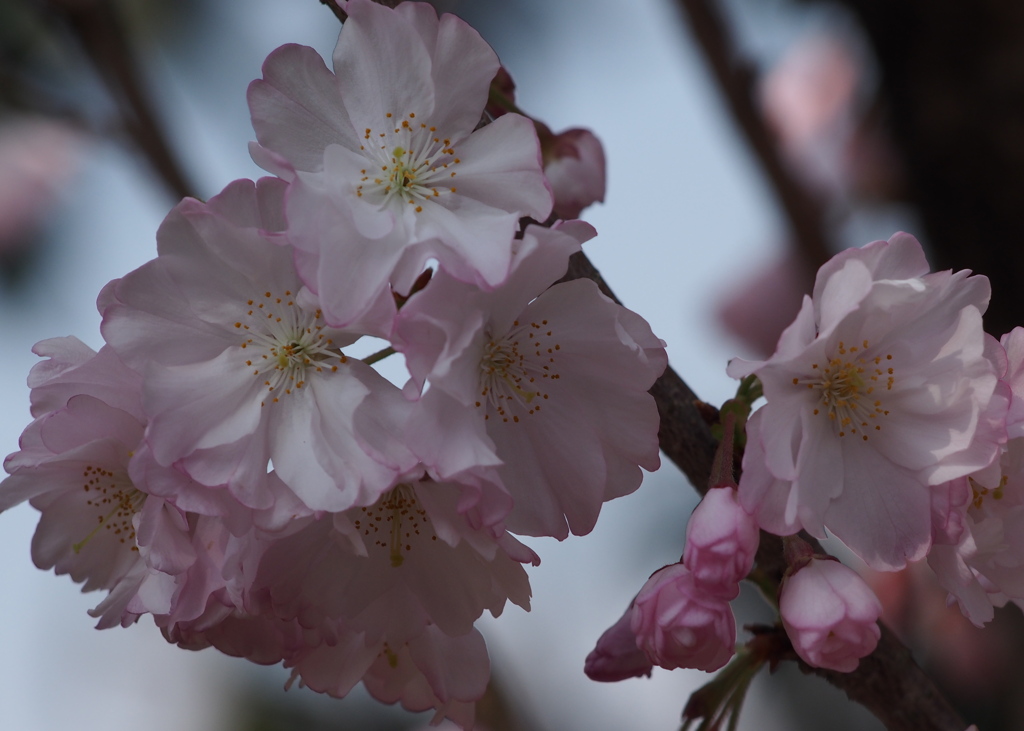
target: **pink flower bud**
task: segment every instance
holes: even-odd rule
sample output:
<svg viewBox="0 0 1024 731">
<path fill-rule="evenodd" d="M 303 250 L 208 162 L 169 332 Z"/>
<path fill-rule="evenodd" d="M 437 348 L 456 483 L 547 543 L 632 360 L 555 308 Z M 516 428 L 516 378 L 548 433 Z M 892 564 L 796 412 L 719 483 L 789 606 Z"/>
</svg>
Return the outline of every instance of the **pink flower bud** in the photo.
<svg viewBox="0 0 1024 731">
<path fill-rule="evenodd" d="M 573 219 L 578 217 L 583 209 L 595 202 L 604 202 L 606 180 L 604 151 L 600 141 L 593 133 L 585 129 L 576 128 L 567 130 L 556 135 L 541 132 L 541 140 L 545 174 L 551 186 L 554 197 L 554 213 L 561 219 Z"/>
<path fill-rule="evenodd" d="M 853 570 L 834 560 L 815 559 L 784 580 L 780 597 L 780 612 L 783 624 L 797 654 L 810 665 L 842 672 L 851 672 L 857 668 L 860 659 L 874 651 L 880 636 L 877 620 L 882 610 L 880 602 L 864 580 Z"/>
<path fill-rule="evenodd" d="M 584 673 L 592 680 L 603 682 L 614 682 L 633 677 L 650 676 L 653 666 L 645 653 L 637 647 L 636 637 L 631 628 L 632 603 L 619 620 L 601 635 L 594 650 L 585 659 Z"/>
<path fill-rule="evenodd" d="M 739 591 L 738 583 L 750 572 L 759 543 L 759 529 L 754 518 L 737 502 L 737 491 L 729 486 L 710 489 L 691 516 L 688 524 L 683 562 L 692 574 L 695 585 L 708 593 L 726 600 L 735 598 Z"/>
<path fill-rule="evenodd" d="M 641 590 L 634 601 L 631 623 L 637 646 L 644 651 L 652 663 L 667 669 L 682 667 L 711 671 L 717 670 L 725 665 L 735 652 L 736 632 L 735 620 L 728 601 L 708 594 L 694 584 L 693 576 L 683 564 L 675 564 L 663 568 L 654 573 Z"/>
</svg>

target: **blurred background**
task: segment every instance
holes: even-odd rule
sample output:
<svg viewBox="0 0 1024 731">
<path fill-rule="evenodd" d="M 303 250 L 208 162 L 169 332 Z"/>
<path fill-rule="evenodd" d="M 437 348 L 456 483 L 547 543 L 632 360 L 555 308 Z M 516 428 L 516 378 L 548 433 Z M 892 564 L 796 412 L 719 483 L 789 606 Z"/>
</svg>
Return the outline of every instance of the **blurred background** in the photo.
<svg viewBox="0 0 1024 731">
<path fill-rule="evenodd" d="M 971 268 L 992 277 L 995 293 L 987 327 L 997 337 L 1022 319 L 1015 284 L 1024 278 L 1024 6 L 1012 2 L 939 0 L 706 0 L 437 0 L 438 9 L 466 18 L 493 45 L 517 84 L 517 105 L 552 128 L 589 127 L 603 140 L 608 166 L 607 201 L 582 213 L 600 232 L 586 252 L 625 304 L 646 317 L 668 346 L 671 363 L 701 399 L 719 404 L 736 389 L 723 370 L 729 357 L 764 357 L 795 313 L 818 265 L 833 252 L 906 230 L 923 239 L 935 268 Z M 37 340 L 72 334 L 97 349 L 101 344 L 94 301 L 102 286 L 154 257 L 156 226 L 182 195 L 212 196 L 234 178 L 261 176 L 245 146 L 253 137 L 244 94 L 268 53 L 283 43 L 309 44 L 329 59 L 340 26 L 318 0 L 0 0 L 0 337 L 3 341 L 0 452 L 12 452 L 29 417 L 26 381 Z M 205 652 L 189 653 L 166 644 L 150 622 L 97 633 L 85 611 L 100 600 L 34 568 L 28 553 L 37 513 L 25 504 L 0 516 L 0 727 L 28 731 L 58 729 L 242 731 L 417 729 L 430 719 L 379 705 L 359 690 L 340 702 L 299 688 L 283 691 L 288 672 Z M 684 701 L 709 676 L 680 670 L 608 685 L 591 682 L 582 673 L 583 659 L 654 569 L 677 560 L 696 493 L 669 463 L 634 495 L 608 504 L 593 534 L 563 542 L 532 540 L 544 563 L 532 570 L 533 612 L 510 606 L 499 620 L 483 618 L 496 683 L 479 714 L 490 730 L 676 729 Z M 891 624 L 971 721 L 985 731 L 1024 728 L 1014 690 L 1024 646 L 1018 609 L 1005 609 L 983 633 L 966 623 L 925 573 L 911 571 L 876 579 Z M 785 667 L 756 681 L 739 729 L 881 729 L 881 725 L 821 680 Z M 758 596 L 745 592 L 735 604 L 740 623 L 771 621 Z"/>
</svg>

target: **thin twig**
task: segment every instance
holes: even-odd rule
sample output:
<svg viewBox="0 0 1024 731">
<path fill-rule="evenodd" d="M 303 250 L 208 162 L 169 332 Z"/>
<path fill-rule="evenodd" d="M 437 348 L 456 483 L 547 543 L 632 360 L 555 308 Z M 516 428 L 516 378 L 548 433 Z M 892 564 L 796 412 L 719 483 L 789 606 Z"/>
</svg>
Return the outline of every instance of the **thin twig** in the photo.
<svg viewBox="0 0 1024 731">
<path fill-rule="evenodd" d="M 824 217 L 820 203 L 794 179 L 780 157 L 774 134 L 766 124 L 755 103 L 754 86 L 755 75 L 751 65 L 739 57 L 727 26 L 715 4 L 706 0 L 677 0 L 686 15 L 691 32 L 699 44 L 737 124 L 763 168 L 790 223 L 795 245 L 811 272 L 825 263 L 831 254 L 824 228 Z"/>
<path fill-rule="evenodd" d="M 111 3 L 98 0 L 51 0 L 51 5 L 64 16 L 103 79 L 122 111 L 121 117 L 126 130 L 176 197 L 196 196 L 196 189 L 183 171 L 169 145 L 156 115 L 152 110 L 136 73 L 137 63 L 129 46 L 126 33 L 120 18 Z"/>
</svg>

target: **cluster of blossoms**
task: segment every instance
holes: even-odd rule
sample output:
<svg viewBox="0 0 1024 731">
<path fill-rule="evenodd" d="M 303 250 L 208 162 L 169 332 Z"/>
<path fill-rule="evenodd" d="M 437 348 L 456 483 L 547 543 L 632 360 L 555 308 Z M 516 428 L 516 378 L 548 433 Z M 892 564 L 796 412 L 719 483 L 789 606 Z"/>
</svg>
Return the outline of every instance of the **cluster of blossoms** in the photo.
<svg viewBox="0 0 1024 731">
<path fill-rule="evenodd" d="M 27 500 L 42 513 L 31 551 L 36 564 L 108 593 L 93 611 L 101 627 L 126 626 L 148 613 L 170 642 L 292 668 L 292 679 L 340 698 L 361 681 L 373 696 L 470 727 L 490 673 L 486 648 L 474 624 L 486 609 L 497 617 L 508 601 L 529 609 L 530 589 L 524 565 L 540 561 L 515 535 L 563 537 L 591 532 L 604 502 L 636 490 L 645 470 L 658 468 L 658 411 L 648 391 L 667 365 L 664 346 L 642 318 L 605 297 L 590 280 L 562 281 L 570 259 L 596 231 L 575 217 L 604 193 L 604 161 L 599 142 L 584 129 L 558 134 L 516 112 L 511 81 L 481 37 L 459 19 L 412 1 L 391 10 L 368 0 L 349 0 L 331 71 L 313 49 L 290 44 L 273 52 L 247 94 L 256 136 L 250 154 L 272 177 L 235 181 L 206 203 L 187 198 L 170 212 L 157 233 L 158 257 L 105 287 L 98 299 L 105 345 L 97 353 L 72 337 L 44 340 L 30 377 L 32 417 L 0 487 L 0 511 Z M 880 602 L 857 574 L 794 535 L 835 536 L 871 568 L 890 572 L 925 558 L 970 620 L 981 626 L 1008 600 L 1024 606 L 1024 328 L 996 340 L 981 329 L 989 282 L 968 272 L 930 272 L 918 241 L 901 234 L 839 255 L 823 266 L 795 321 L 765 362 L 732 361 L 727 371 L 767 400 L 753 415 L 723 409 L 723 440 L 710 489 L 690 519 L 681 561 L 655 571 L 587 660 L 586 674 L 603 681 L 650 674 L 653 667 L 719 670 L 734 656 L 738 631 L 730 603 L 753 568 L 762 530 L 784 537 L 786 570 L 776 597 L 785 645 L 812 666 L 850 673 L 878 644 Z M 372 366 L 390 355 L 405 359 L 405 386 L 387 381 Z M 741 477 L 732 479 L 734 439 L 745 435 Z"/>
<path fill-rule="evenodd" d="M 797 320 L 785 332 L 773 357 L 762 363 L 732 362 L 729 372 L 736 376 L 757 373 L 768 403 L 750 418 L 740 491 L 741 501 L 767 531 L 787 536 L 802 529 L 819 538 L 831 532 L 872 568 L 890 572 L 924 557 L 968 618 L 980 626 L 993 617 L 993 606 L 1024 602 L 1024 550 L 1016 526 L 1024 499 L 1021 450 L 1024 445 L 1024 330 L 1017 328 L 999 341 L 983 332 L 982 317 L 990 295 L 988 279 L 965 272 L 930 272 L 919 243 L 907 234 L 896 234 L 892 239 L 840 254 L 822 268 Z"/>
<path fill-rule="evenodd" d="M 34 350 L 44 358 L 30 373 L 32 416 L 0 490 L 0 511 L 28 499 L 42 514 L 32 547 L 36 564 L 108 593 L 93 612 L 102 628 L 129 624 L 149 613 L 169 641 L 293 668 L 293 678 L 316 690 L 343 697 L 360 680 L 374 697 L 469 725 L 490 675 L 486 648 L 473 622 L 486 610 L 498 616 L 508 601 L 528 609 L 531 589 L 523 566 L 540 560 L 512 534 L 562 538 L 591 531 L 604 501 L 630 493 L 658 463 L 658 413 L 648 390 L 666 366 L 664 346 L 640 317 L 608 299 L 589 281 L 557 282 L 593 228 L 571 217 L 603 194 L 603 160 L 591 134 L 577 131 L 561 139 L 520 114 L 485 109 L 493 79 L 507 79 L 490 47 L 464 22 L 416 2 L 390 9 L 365 0 L 351 0 L 330 71 L 313 49 L 289 44 L 272 53 L 248 94 L 256 137 L 252 157 L 275 177 L 232 183 L 208 202 L 186 199 L 169 214 L 157 233 L 158 257 L 105 287 L 98 299 L 105 345 L 96 353 L 71 336 L 43 341 Z M 372 364 L 395 353 L 404 357 L 409 379 L 403 389 L 377 374 Z M 351 355 L 372 337 L 385 348 L 363 359 Z M 601 173 L 576 183 L 589 168 Z"/>
<path fill-rule="evenodd" d="M 715 482 L 690 519 L 682 562 L 657 570 L 636 596 L 625 616 L 602 636 L 587 662 L 587 675 L 603 681 L 649 674 L 653 666 L 717 670 L 734 655 L 737 629 L 728 602 L 753 565 L 759 529 L 784 537 L 786 570 L 775 600 L 788 641 L 802 660 L 816 667 L 851 673 L 879 642 L 881 603 L 857 573 L 814 549 L 796 534 L 803 531 L 820 540 L 833 535 L 875 571 L 896 571 L 925 558 L 968 619 L 980 626 L 993 617 L 993 608 L 1011 601 L 1024 607 L 1024 329 L 1018 328 L 998 341 L 983 331 L 982 319 L 990 294 L 988 279 L 965 272 L 930 272 L 919 242 L 905 233 L 839 254 L 823 266 L 796 319 L 781 336 L 774 355 L 762 363 L 733 359 L 727 371 L 764 396 L 767 402 L 748 418 L 739 485 L 729 478 Z M 734 408 L 725 422 L 724 464 L 731 464 Z"/>
</svg>

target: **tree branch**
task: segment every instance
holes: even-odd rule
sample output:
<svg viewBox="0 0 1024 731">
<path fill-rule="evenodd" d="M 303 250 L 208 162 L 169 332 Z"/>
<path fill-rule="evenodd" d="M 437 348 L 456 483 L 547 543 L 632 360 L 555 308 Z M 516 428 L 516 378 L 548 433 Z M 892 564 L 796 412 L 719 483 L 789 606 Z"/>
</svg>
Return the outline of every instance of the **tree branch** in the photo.
<svg viewBox="0 0 1024 731">
<path fill-rule="evenodd" d="M 813 272 L 830 258 L 831 252 L 824 226 L 824 216 L 820 202 L 795 180 L 780 157 L 774 134 L 766 124 L 755 103 L 754 87 L 755 73 L 750 63 L 740 58 L 736 51 L 726 24 L 714 3 L 707 0 L 676 0 L 687 17 L 691 32 L 701 48 L 736 123 L 762 167 L 790 224 L 795 246 L 805 263 Z"/>
<path fill-rule="evenodd" d="M 169 145 L 157 117 L 153 112 L 136 73 L 137 64 L 129 47 L 124 27 L 112 4 L 101 0 L 50 0 L 50 5 L 63 16 L 100 74 L 121 111 L 121 118 L 127 132 L 174 195 L 179 198 L 195 195 L 196 189 L 183 171 Z"/>
<path fill-rule="evenodd" d="M 338 5 L 337 0 L 320 0 L 321 4 L 322 4 L 329 8 L 338 20 L 343 23 L 347 20 L 348 17 L 346 12 Z"/>
</svg>

